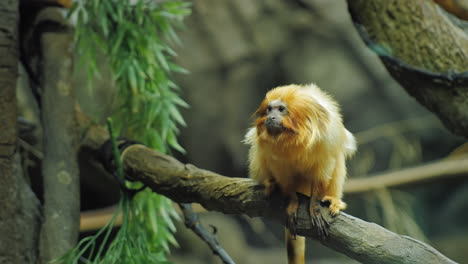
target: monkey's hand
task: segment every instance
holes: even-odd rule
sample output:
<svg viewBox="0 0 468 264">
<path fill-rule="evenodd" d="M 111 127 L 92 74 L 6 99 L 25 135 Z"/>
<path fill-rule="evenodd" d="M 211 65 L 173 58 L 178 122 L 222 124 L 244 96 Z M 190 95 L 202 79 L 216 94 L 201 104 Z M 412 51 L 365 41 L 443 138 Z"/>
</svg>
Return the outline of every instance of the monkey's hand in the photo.
<svg viewBox="0 0 468 264">
<path fill-rule="evenodd" d="M 265 193 L 268 197 L 269 196 L 276 190 L 277 186 L 277 184 L 273 177 L 271 177 L 266 179 L 265 179 L 263 183 L 265 187 Z"/>
<path fill-rule="evenodd" d="M 322 200 L 323 203 L 329 203 L 329 209 L 330 213 L 332 216 L 336 216 L 340 211 L 346 209 L 347 205 L 346 203 L 335 197 L 331 196 L 324 196 Z"/>
<path fill-rule="evenodd" d="M 310 214 L 312 224 L 316 227 L 317 227 L 318 234 L 320 238 L 324 238 L 329 235 L 328 234 L 328 230 L 329 224 L 326 219 L 322 216 L 320 205 L 319 205 L 317 200 L 312 196 L 310 200 L 309 209 L 309 216 Z"/>
</svg>

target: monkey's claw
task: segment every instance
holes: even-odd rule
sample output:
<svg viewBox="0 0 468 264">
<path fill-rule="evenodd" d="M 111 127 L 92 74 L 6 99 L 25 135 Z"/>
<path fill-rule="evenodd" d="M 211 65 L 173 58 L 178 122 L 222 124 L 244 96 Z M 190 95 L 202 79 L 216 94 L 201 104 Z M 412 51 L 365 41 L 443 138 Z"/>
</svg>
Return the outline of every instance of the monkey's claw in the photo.
<svg viewBox="0 0 468 264">
<path fill-rule="evenodd" d="M 328 230 L 329 224 L 326 219 L 325 219 L 321 213 L 320 208 L 316 203 L 315 201 L 311 201 L 311 204 L 309 208 L 309 212 L 312 224 L 317 228 L 317 230 L 319 237 L 323 239 L 324 238 L 328 236 Z"/>
<path fill-rule="evenodd" d="M 323 203 L 329 203 L 329 211 L 332 216 L 336 216 L 342 210 L 346 209 L 347 206 L 346 203 L 342 202 L 341 200 L 331 196 L 326 196 L 320 201 Z"/>
</svg>

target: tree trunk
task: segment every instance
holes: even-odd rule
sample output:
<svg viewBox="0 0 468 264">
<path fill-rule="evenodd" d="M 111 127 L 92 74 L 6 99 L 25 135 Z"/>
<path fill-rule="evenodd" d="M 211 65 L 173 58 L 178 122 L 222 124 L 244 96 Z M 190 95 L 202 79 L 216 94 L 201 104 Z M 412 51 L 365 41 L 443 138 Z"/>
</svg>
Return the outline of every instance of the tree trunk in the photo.
<svg viewBox="0 0 468 264">
<path fill-rule="evenodd" d="M 35 263 L 37 258 L 37 249 L 39 222 L 39 204 L 37 199 L 26 182 L 21 168 L 17 143 L 17 127 L 16 120 L 17 116 L 16 101 L 16 83 L 18 76 L 18 45 L 17 40 L 18 2 L 14 0 L 0 1 L 0 120 L 0 203 L 2 207 L 0 211 L 0 263 Z"/>
<path fill-rule="evenodd" d="M 40 235 L 40 242 L 39 247 L 41 263 L 46 263 L 63 255 L 76 244 L 79 233 L 79 213 L 80 209 L 79 186 L 79 173 L 77 161 L 77 142 L 76 123 L 74 110 L 75 105 L 74 92 L 71 80 L 73 61 L 73 35 L 59 9 L 54 8 L 47 8 L 40 11 L 33 26 L 33 38 L 30 42 L 39 47 L 38 64 L 33 68 L 39 78 L 41 106 L 41 115 L 44 139 L 43 137 L 44 158 L 42 164 L 42 168 L 44 191 L 44 219 Z"/>
</svg>

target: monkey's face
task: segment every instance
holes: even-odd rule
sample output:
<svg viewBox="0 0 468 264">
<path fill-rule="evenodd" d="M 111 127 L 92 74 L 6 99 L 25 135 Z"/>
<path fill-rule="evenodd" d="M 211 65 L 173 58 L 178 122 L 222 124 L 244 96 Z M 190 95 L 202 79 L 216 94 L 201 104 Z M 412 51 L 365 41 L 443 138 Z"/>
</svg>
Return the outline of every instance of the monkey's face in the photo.
<svg viewBox="0 0 468 264">
<path fill-rule="evenodd" d="M 297 145 L 309 145 L 321 138 L 326 132 L 330 118 L 329 111 L 318 101 L 323 101 L 333 110 L 333 103 L 327 103 L 329 99 L 324 94 L 323 96 L 316 86 L 305 86 L 289 85 L 275 88 L 269 91 L 253 116 L 257 119 L 254 123 L 258 138 L 262 141 L 286 146 Z"/>
<path fill-rule="evenodd" d="M 283 123 L 283 119 L 287 116 L 288 112 L 287 106 L 286 105 L 282 100 L 278 99 L 268 103 L 266 110 L 266 117 L 264 123 L 265 126 L 269 134 L 273 135 L 277 135 L 281 133 L 285 129 Z"/>
</svg>

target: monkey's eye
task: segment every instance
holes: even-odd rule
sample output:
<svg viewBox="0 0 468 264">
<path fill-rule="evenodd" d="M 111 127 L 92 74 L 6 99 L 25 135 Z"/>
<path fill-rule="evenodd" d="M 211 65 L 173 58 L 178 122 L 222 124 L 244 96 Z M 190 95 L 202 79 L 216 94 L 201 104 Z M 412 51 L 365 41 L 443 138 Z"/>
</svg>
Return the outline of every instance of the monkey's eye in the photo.
<svg viewBox="0 0 468 264">
<path fill-rule="evenodd" d="M 272 109 L 272 107 L 270 106 L 267 107 L 267 112 L 270 112 Z"/>
<path fill-rule="evenodd" d="M 283 112 L 285 109 L 285 107 L 283 106 L 279 106 L 278 110 L 281 112 Z"/>
</svg>

